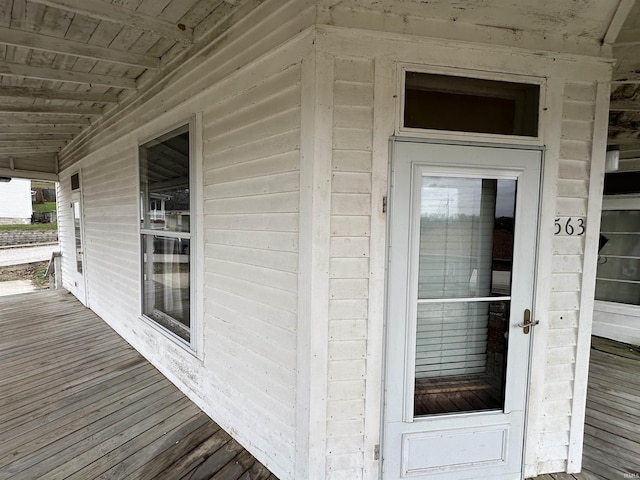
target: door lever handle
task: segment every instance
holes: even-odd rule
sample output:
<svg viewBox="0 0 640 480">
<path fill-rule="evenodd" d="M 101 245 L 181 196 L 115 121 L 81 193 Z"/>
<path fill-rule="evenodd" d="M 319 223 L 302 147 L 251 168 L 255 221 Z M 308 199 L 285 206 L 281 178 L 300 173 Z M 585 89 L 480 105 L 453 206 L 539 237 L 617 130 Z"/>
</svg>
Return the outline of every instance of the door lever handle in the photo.
<svg viewBox="0 0 640 480">
<path fill-rule="evenodd" d="M 523 323 L 521 324 L 517 324 L 517 326 L 522 328 L 524 334 L 529 334 L 531 329 L 531 327 L 533 327 L 539 324 L 539 321 L 535 321 L 535 322 L 531 320 L 531 313 L 530 309 L 525 309 L 523 317 Z"/>
</svg>

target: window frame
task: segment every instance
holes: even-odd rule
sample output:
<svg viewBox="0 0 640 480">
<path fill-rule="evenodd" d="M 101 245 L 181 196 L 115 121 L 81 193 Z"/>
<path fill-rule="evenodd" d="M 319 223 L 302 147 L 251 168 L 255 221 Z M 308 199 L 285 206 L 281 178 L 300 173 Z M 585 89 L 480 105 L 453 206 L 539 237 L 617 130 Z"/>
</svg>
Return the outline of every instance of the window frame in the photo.
<svg viewBox="0 0 640 480">
<path fill-rule="evenodd" d="M 470 142 L 468 141 L 487 142 L 494 144 L 504 144 L 512 146 L 543 146 L 543 140 L 545 116 L 546 94 L 546 79 L 541 77 L 476 70 L 454 67 L 430 66 L 421 64 L 399 63 L 397 70 L 396 93 L 396 121 L 395 130 L 397 136 L 434 139 L 449 142 Z M 404 126 L 405 90 L 407 72 L 453 76 L 457 76 L 472 79 L 490 80 L 535 85 L 539 86 L 538 113 L 538 121 L 537 136 L 510 135 L 474 132 L 453 131 L 436 129 L 424 129 Z"/>
<path fill-rule="evenodd" d="M 200 357 L 202 350 L 201 316 L 202 308 L 202 294 L 203 272 L 199 260 L 203 258 L 203 247 L 201 239 L 202 223 L 202 189 L 198 180 L 202 178 L 202 136 L 201 132 L 202 114 L 195 114 L 160 129 L 154 129 L 151 134 L 139 137 L 136 142 L 137 176 L 137 198 L 138 220 L 137 225 L 139 257 L 139 279 L 140 285 L 138 318 L 157 332 L 196 357 Z M 171 237 L 176 237 L 174 233 L 169 231 L 145 229 L 140 221 L 144 216 L 142 201 L 140 147 L 184 126 L 188 127 L 189 137 L 189 177 L 190 229 L 188 236 L 190 244 L 189 259 L 189 326 L 190 340 L 187 341 L 155 320 L 144 314 L 144 258 L 143 235 L 147 234 Z"/>
<path fill-rule="evenodd" d="M 636 211 L 640 210 L 640 194 L 621 194 L 619 195 L 607 195 L 603 197 L 601 211 Z M 616 302 L 605 300 L 598 300 L 595 296 L 595 289 L 594 292 L 594 299 L 597 309 L 607 313 L 640 316 L 640 305 Z M 596 269 L 596 275 L 595 279 L 597 283 L 599 278 Z"/>
</svg>

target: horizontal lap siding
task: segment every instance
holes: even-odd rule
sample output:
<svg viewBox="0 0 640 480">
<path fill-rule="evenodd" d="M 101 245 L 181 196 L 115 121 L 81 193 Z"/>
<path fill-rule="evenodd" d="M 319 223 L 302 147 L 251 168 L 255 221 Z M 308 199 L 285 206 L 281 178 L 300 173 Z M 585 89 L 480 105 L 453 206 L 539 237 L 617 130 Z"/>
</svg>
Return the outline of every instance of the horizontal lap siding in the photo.
<svg viewBox="0 0 640 480">
<path fill-rule="evenodd" d="M 555 236 L 552 244 L 553 268 L 550 289 L 549 334 L 547 344 L 542 416 L 540 420 L 540 434 L 539 469 L 540 473 L 564 470 L 568 454 L 570 421 L 580 306 L 580 296 L 585 238 L 576 236 Z M 556 217 L 585 217 L 587 212 L 587 202 L 596 89 L 594 84 L 566 84 L 561 129 L 560 158 L 558 167 Z"/>
<path fill-rule="evenodd" d="M 254 419 L 257 443 L 270 445 L 271 455 L 283 471 L 292 472 L 294 459 L 296 379 L 296 340 L 297 318 L 300 137 L 301 67 L 299 63 L 278 72 L 264 75 L 255 70 L 256 84 L 217 100 L 214 94 L 203 115 L 204 175 L 205 307 L 205 367 L 216 372 L 230 397 L 236 399 L 237 408 Z"/>
<path fill-rule="evenodd" d="M 70 177 L 72 173 L 68 171 L 60 174 L 59 181 L 56 193 L 57 209 L 58 231 L 59 240 L 61 255 L 61 263 L 63 287 L 71 291 L 75 290 L 73 285 L 75 268 L 75 249 L 74 228 L 71 204 L 71 194 Z"/>
<path fill-rule="evenodd" d="M 335 58 L 333 151 L 332 174 L 330 270 L 328 395 L 327 454 L 327 479 L 362 479 L 364 440 L 365 388 L 369 276 L 369 238 L 370 232 L 373 117 L 373 84 L 374 66 L 372 60 Z"/>
<path fill-rule="evenodd" d="M 138 217 L 137 152 L 130 142 L 123 142 L 110 149 L 102 150 L 99 155 L 95 155 L 83 164 L 82 173 L 83 204 L 85 223 L 85 244 L 87 276 L 87 288 L 90 293 L 90 306 L 98 314 L 106 318 L 118 317 L 127 321 L 136 320 L 140 307 L 140 289 Z"/>
<path fill-rule="evenodd" d="M 88 291 L 91 307 L 205 411 L 281 479 L 294 478 L 296 428 L 295 424 L 299 200 L 301 61 L 312 49 L 312 35 L 300 33 L 311 25 L 315 8 L 311 3 L 293 1 L 266 3 L 227 32 L 226 39 L 186 64 L 171 80 L 159 85 L 157 95 L 141 101 L 125 115 L 107 121 L 93 136 L 69 149 L 61 156 L 62 180 L 67 183 L 75 169 L 82 168 L 85 199 Z M 202 322 L 195 325 L 197 357 L 139 318 L 140 307 L 140 252 L 136 145 L 201 112 L 202 162 L 200 204 L 204 214 L 197 234 L 202 243 L 202 258 L 194 258 L 203 273 L 196 305 L 201 308 Z M 70 217 L 61 219 L 66 281 L 73 282 L 73 225 Z M 66 183 L 61 190 L 61 201 L 69 205 L 70 195 Z"/>
</svg>

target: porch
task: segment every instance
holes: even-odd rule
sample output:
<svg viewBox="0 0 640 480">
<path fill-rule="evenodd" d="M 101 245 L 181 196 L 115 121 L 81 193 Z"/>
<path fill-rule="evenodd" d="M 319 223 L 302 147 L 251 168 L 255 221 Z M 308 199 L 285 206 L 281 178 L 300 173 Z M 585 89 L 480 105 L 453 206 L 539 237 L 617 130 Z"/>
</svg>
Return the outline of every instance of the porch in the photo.
<svg viewBox="0 0 640 480">
<path fill-rule="evenodd" d="M 82 307 L 73 296 L 61 291 L 47 291 L 1 298 L 0 330 L 4 339 L 0 347 L 0 357 L 3 367 L 0 371 L 0 478 L 88 479 L 93 478 L 148 479 L 277 479 L 271 473 L 203 413 L 91 311 Z M 640 351 L 616 342 L 594 337 L 591 355 L 583 473 L 578 475 L 557 474 L 539 476 L 537 480 L 579 480 L 628 478 L 640 471 L 640 412 L 637 407 L 640 396 Z"/>
<path fill-rule="evenodd" d="M 270 472 L 188 399 L 160 373 L 92 312 L 84 307 L 71 295 L 62 291 L 46 291 L 0 298 L 0 363 L 0 479 L 18 478 L 75 479 L 111 478 L 126 479 L 217 479 L 222 480 L 251 479 L 278 480 Z"/>
</svg>

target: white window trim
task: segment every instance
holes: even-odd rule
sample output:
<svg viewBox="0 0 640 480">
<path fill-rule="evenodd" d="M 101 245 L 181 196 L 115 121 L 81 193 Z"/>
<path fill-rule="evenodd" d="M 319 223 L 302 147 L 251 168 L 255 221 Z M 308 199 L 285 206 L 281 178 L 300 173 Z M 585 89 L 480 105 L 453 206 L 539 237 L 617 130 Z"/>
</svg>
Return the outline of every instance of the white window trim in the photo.
<svg viewBox="0 0 640 480">
<path fill-rule="evenodd" d="M 140 166 L 139 147 L 144 144 L 185 125 L 189 124 L 190 174 L 190 213 L 191 217 L 190 230 L 190 341 L 188 342 L 142 313 L 144 302 L 142 285 L 143 255 L 141 241 L 142 229 L 139 220 L 143 215 L 141 204 L 138 200 L 138 219 L 137 226 L 139 257 L 139 276 L 140 287 L 138 319 L 163 336 L 189 353 L 202 360 L 203 354 L 203 327 L 202 314 L 204 306 L 203 292 L 204 274 L 202 266 L 204 262 L 203 219 L 203 190 L 202 186 L 203 170 L 202 125 L 202 112 L 197 112 L 189 117 L 165 125 L 161 128 L 137 138 L 136 144 L 138 198 L 140 191 Z"/>
<path fill-rule="evenodd" d="M 602 211 L 623 210 L 640 210 L 640 194 L 626 194 L 622 195 L 607 195 L 603 197 L 602 207 Z M 595 310 L 607 313 L 634 316 L 640 317 L 640 305 L 627 304 L 596 299 L 594 304 Z"/>
<path fill-rule="evenodd" d="M 542 138 L 546 89 L 546 79 L 541 77 L 476 70 L 453 67 L 427 66 L 420 64 L 400 63 L 397 70 L 396 93 L 396 121 L 395 130 L 397 136 L 416 138 L 424 138 L 460 142 L 484 142 L 492 144 L 505 144 L 511 146 L 544 146 Z M 455 76 L 487 80 L 504 81 L 517 83 L 539 85 L 540 91 L 538 110 L 538 136 L 505 135 L 474 132 L 465 132 L 404 127 L 405 83 L 407 72 L 411 72 Z"/>
</svg>

